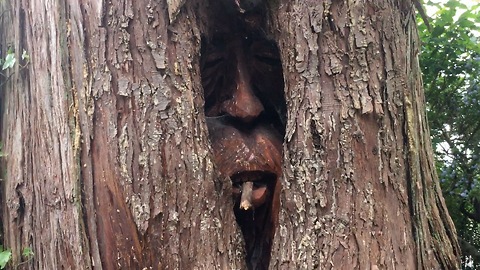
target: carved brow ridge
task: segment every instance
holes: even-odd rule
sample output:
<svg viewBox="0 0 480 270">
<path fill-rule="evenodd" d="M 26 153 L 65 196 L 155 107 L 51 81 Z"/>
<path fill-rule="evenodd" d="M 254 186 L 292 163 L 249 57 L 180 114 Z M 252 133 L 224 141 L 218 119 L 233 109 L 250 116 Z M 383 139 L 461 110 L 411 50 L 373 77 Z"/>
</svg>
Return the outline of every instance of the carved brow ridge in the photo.
<svg viewBox="0 0 480 270">
<path fill-rule="evenodd" d="M 265 44 L 265 47 L 269 47 L 273 49 L 277 49 L 276 42 L 272 39 L 268 38 L 265 34 L 260 31 L 245 32 L 227 31 L 221 31 L 223 32 L 218 32 L 214 34 L 210 37 L 206 36 L 202 37 L 202 41 L 207 44 L 202 44 L 202 47 L 206 45 L 208 46 L 220 48 L 225 47 L 228 40 L 232 40 L 236 38 L 241 38 L 249 42 L 246 44 L 251 44 L 254 42 L 261 42 Z"/>
</svg>

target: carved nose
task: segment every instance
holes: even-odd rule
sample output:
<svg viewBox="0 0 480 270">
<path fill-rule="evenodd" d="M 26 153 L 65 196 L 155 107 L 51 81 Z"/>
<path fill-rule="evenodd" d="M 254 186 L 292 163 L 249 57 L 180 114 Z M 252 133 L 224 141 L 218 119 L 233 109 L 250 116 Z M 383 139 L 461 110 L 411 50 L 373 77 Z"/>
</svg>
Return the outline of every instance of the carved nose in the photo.
<svg viewBox="0 0 480 270">
<path fill-rule="evenodd" d="M 232 99 L 226 100 L 223 104 L 223 108 L 224 112 L 247 123 L 248 123 L 254 120 L 263 112 L 264 108 L 261 102 L 258 98 L 254 93 L 251 87 L 250 77 L 244 64 L 240 60 L 237 67 L 235 88 L 232 95 Z"/>
</svg>

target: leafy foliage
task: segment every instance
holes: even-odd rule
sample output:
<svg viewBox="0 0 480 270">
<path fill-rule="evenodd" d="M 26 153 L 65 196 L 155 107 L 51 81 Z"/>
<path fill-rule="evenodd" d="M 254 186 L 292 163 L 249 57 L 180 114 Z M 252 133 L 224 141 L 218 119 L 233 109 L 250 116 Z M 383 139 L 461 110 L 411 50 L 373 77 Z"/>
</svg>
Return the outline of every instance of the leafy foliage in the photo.
<svg viewBox="0 0 480 270">
<path fill-rule="evenodd" d="M 34 254 L 31 248 L 29 247 L 27 247 L 23 249 L 22 254 L 23 257 L 28 259 L 34 256 Z"/>
<path fill-rule="evenodd" d="M 11 250 L 7 249 L 4 249 L 3 246 L 0 245 L 0 269 L 4 269 L 9 261 L 10 261 L 11 255 L 12 255 Z"/>
<path fill-rule="evenodd" d="M 432 28 L 429 32 L 422 20 L 418 18 L 420 35 L 422 42 L 422 51 L 420 59 L 427 101 L 427 109 L 436 159 L 436 163 L 442 188 L 446 202 L 457 229 L 463 253 L 463 269 L 480 269 L 480 88 L 480 4 L 468 7 L 457 0 L 449 0 L 443 5 L 429 1 L 425 6 L 438 9 L 430 22 Z"/>
<path fill-rule="evenodd" d="M 9 70 L 13 70 L 13 68 L 17 62 L 19 62 L 17 58 L 15 56 L 15 52 L 13 52 L 10 48 L 6 53 L 5 58 L 2 58 L 1 51 L 0 54 L 0 87 L 7 81 L 11 78 L 10 77 L 13 73 L 14 72 L 10 72 L 10 76 L 6 76 L 8 75 L 7 71 Z M 27 50 L 23 50 L 21 55 L 20 57 L 22 61 L 24 64 L 19 63 L 20 70 L 26 67 L 29 62 L 30 58 L 30 57 L 26 51 Z"/>
<path fill-rule="evenodd" d="M 2 70 L 13 67 L 16 61 L 16 59 L 14 53 L 8 53 L 5 58 L 5 62 L 4 60 L 2 67 Z"/>
<path fill-rule="evenodd" d="M 6 265 L 10 262 L 12 254 L 11 250 L 9 249 L 5 249 L 1 244 L 0 246 L 0 269 L 5 269 Z M 16 268 L 21 265 L 28 262 L 32 259 L 33 259 L 34 254 L 31 248 L 29 247 L 25 247 L 22 252 L 22 257 L 26 260 L 22 262 L 15 267 Z"/>
</svg>

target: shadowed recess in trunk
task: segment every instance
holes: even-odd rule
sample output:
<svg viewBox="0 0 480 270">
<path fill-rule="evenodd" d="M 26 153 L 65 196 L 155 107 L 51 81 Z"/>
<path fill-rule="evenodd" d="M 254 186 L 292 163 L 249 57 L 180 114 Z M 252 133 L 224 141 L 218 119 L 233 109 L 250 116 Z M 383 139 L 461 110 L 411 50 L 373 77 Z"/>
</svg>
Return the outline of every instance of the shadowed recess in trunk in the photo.
<svg viewBox="0 0 480 270">
<path fill-rule="evenodd" d="M 246 248 L 246 260 L 248 269 L 268 269 L 272 242 L 278 217 L 280 182 L 282 175 L 282 147 L 285 130 L 286 108 L 282 67 L 277 45 L 268 36 L 266 32 L 265 10 L 260 1 L 248 1 L 244 5 L 239 1 L 213 1 L 207 32 L 203 35 L 201 53 L 201 73 L 205 102 L 205 113 L 216 166 L 222 175 L 230 177 L 232 186 L 235 216 L 244 236 Z"/>
</svg>

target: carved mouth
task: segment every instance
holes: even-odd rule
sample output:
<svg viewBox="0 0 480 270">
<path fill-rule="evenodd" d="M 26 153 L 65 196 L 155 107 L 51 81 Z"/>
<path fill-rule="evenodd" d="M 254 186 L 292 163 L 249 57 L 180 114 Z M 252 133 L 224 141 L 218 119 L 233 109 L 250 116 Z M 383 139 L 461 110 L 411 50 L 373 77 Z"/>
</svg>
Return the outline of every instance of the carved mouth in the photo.
<svg viewBox="0 0 480 270">
<path fill-rule="evenodd" d="M 262 171 L 244 171 L 236 173 L 230 177 L 232 181 L 233 189 L 232 193 L 237 200 L 240 196 L 240 209 L 245 210 L 253 209 L 260 206 L 265 203 L 270 194 L 271 190 L 274 185 L 275 181 L 277 177 L 274 173 Z"/>
</svg>

